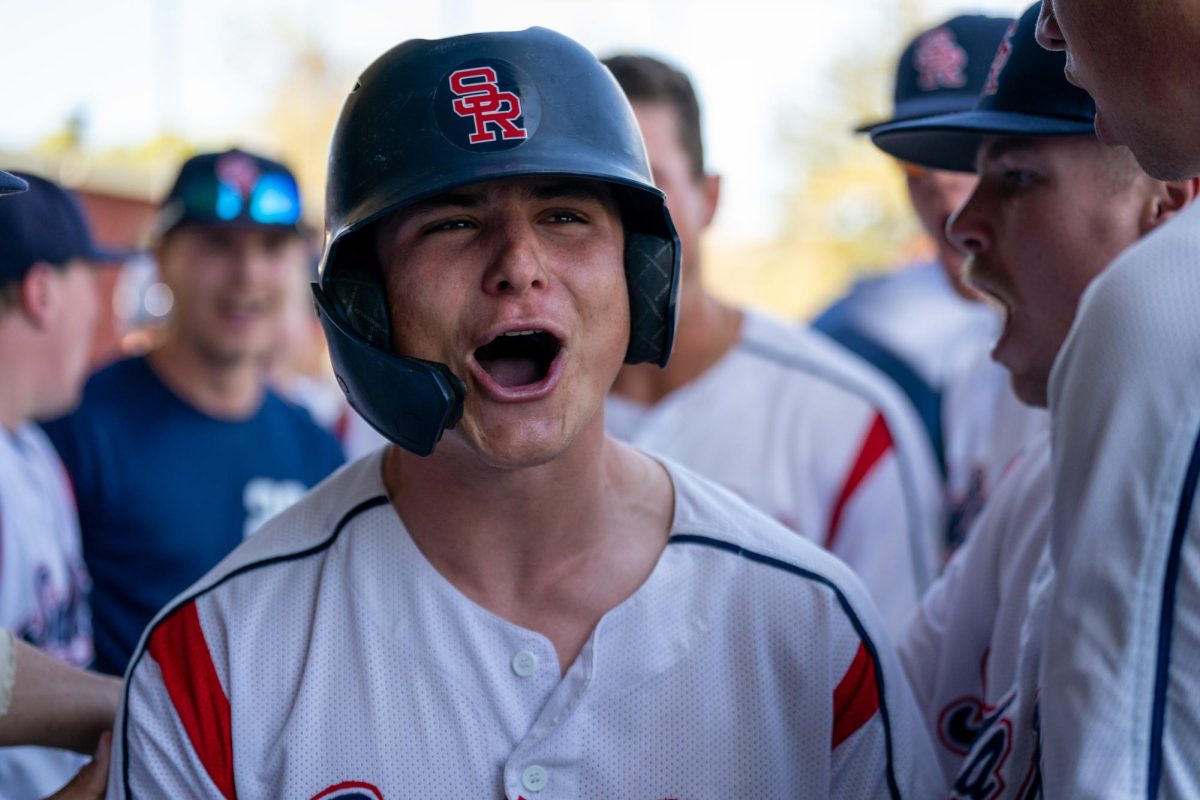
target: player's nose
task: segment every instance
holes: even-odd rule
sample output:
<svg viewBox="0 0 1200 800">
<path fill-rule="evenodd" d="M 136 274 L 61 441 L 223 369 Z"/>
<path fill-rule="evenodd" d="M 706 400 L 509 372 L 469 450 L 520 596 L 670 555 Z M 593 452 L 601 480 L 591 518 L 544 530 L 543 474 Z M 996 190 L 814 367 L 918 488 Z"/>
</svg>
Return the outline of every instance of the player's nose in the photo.
<svg viewBox="0 0 1200 800">
<path fill-rule="evenodd" d="M 495 249 L 491 262 L 484 275 L 484 291 L 490 294 L 510 294 L 521 295 L 532 289 L 545 288 L 547 275 L 542 253 L 538 244 L 536 232 L 521 219 L 511 219 L 498 226 L 494 233 Z"/>
<path fill-rule="evenodd" d="M 1035 30 L 1035 36 L 1039 45 L 1045 49 L 1053 51 L 1066 50 L 1066 44 L 1053 7 L 1053 0 L 1042 0 L 1039 16 Z"/>
<path fill-rule="evenodd" d="M 965 253 L 972 254 L 983 251 L 991 246 L 991 235 L 986 216 L 981 208 L 980 193 L 977 186 L 959 208 L 952 213 L 946 223 L 946 234 L 949 241 L 956 247 Z"/>
</svg>

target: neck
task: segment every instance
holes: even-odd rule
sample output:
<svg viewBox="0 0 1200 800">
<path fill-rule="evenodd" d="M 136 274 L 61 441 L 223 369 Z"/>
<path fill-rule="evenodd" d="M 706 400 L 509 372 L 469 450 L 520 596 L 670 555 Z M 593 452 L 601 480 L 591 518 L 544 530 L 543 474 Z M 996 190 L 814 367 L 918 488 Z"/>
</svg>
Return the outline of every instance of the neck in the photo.
<svg viewBox="0 0 1200 800">
<path fill-rule="evenodd" d="M 224 361 L 209 356 L 199 348 L 176 335 L 169 334 L 165 341 L 147 355 L 150 366 L 162 381 L 177 395 L 200 411 L 212 417 L 227 419 L 243 419 L 253 414 L 261 404 L 264 388 L 263 368 L 252 358 Z"/>
<path fill-rule="evenodd" d="M 39 408 L 39 387 L 44 385 L 43 374 L 46 370 L 60 369 L 58 364 L 44 356 L 39 347 L 36 338 L 29 336 L 14 311 L 0 315 L 0 425 L 11 432 L 30 419 L 46 411 L 44 407 Z"/>
<path fill-rule="evenodd" d="M 613 386 L 612 392 L 629 400 L 646 405 L 653 405 L 675 390 L 697 379 L 721 359 L 735 345 L 740 334 L 743 313 L 722 303 L 704 291 L 697 281 L 685 281 L 685 288 L 689 283 L 696 288 L 681 293 L 678 324 L 674 348 L 668 365 L 661 369 L 651 364 L 625 366 L 621 370 Z"/>
<path fill-rule="evenodd" d="M 502 468 L 484 463 L 460 441 L 443 441 L 432 456 L 422 459 L 393 446 L 386 455 L 382 474 L 391 499 L 412 538 L 429 562 L 472 601 L 516 624 L 542 633 L 554 641 L 563 671 L 573 661 L 600 617 L 635 591 L 647 579 L 668 539 L 673 513 L 673 495 L 669 478 L 661 465 L 605 435 L 602 414 L 596 414 L 597 424 L 587 426 L 565 452 L 551 461 L 534 467 Z"/>
</svg>

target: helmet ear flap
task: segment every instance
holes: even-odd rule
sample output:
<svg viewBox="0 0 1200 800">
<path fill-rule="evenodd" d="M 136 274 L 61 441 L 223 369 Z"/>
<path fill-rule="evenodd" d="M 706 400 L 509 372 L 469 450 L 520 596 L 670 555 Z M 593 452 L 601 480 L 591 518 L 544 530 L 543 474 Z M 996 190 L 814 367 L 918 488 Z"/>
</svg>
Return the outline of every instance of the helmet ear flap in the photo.
<svg viewBox="0 0 1200 800">
<path fill-rule="evenodd" d="M 349 237 L 340 244 L 341 253 L 339 270 L 323 283 L 326 290 L 353 330 L 374 346 L 386 352 L 392 351 L 390 318 L 385 290 L 376 257 L 363 243 L 366 237 L 356 235 Z"/>
<path fill-rule="evenodd" d="M 627 230 L 625 245 L 625 271 L 629 294 L 631 330 L 625 362 L 629 364 L 652 362 L 664 367 L 672 349 L 679 276 L 679 260 L 675 242 L 657 235 Z"/>
</svg>

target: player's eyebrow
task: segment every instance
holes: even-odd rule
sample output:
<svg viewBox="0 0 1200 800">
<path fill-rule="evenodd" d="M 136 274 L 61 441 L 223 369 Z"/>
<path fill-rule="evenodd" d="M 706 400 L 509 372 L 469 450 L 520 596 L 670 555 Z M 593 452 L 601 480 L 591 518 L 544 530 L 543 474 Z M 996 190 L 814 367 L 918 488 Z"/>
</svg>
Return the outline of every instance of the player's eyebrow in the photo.
<svg viewBox="0 0 1200 800">
<path fill-rule="evenodd" d="M 476 208 L 482 205 L 484 201 L 483 192 L 459 191 L 451 191 L 438 194 L 415 203 L 405 209 L 406 213 L 410 216 L 418 213 L 450 207 Z"/>
<path fill-rule="evenodd" d="M 531 185 L 528 191 L 530 197 L 540 200 L 588 200 L 607 204 L 611 199 L 611 195 L 605 186 L 592 181 L 571 179 L 561 179 Z"/>
</svg>

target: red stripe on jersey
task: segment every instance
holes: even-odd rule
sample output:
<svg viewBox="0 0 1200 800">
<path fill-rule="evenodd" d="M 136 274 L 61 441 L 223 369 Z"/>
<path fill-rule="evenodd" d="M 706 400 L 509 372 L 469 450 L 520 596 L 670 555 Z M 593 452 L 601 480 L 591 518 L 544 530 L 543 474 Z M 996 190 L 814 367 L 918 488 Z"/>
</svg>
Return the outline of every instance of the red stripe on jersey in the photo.
<svg viewBox="0 0 1200 800">
<path fill-rule="evenodd" d="M 347 404 L 342 410 L 334 421 L 332 428 L 332 433 L 335 438 L 340 444 L 345 445 L 349 430 L 351 409 Z"/>
<path fill-rule="evenodd" d="M 851 664 L 833 694 L 834 723 L 832 733 L 832 748 L 835 749 L 869 721 L 878 711 L 880 703 L 874 663 L 864 644 L 861 643 Z"/>
<path fill-rule="evenodd" d="M 882 414 L 877 412 L 863 442 L 858 455 L 845 481 L 829 519 L 829 523 L 824 545 L 827 550 L 832 548 L 840 532 L 840 525 L 846 506 L 854 493 L 874 468 L 893 447 L 893 440 Z"/>
<path fill-rule="evenodd" d="M 190 602 L 163 620 L 150 637 L 147 649 L 159 666 L 167 692 L 194 750 L 209 776 L 224 798 L 231 800 L 236 797 L 234 784 L 230 706 L 221 685 L 204 637 L 195 602 Z"/>
</svg>

